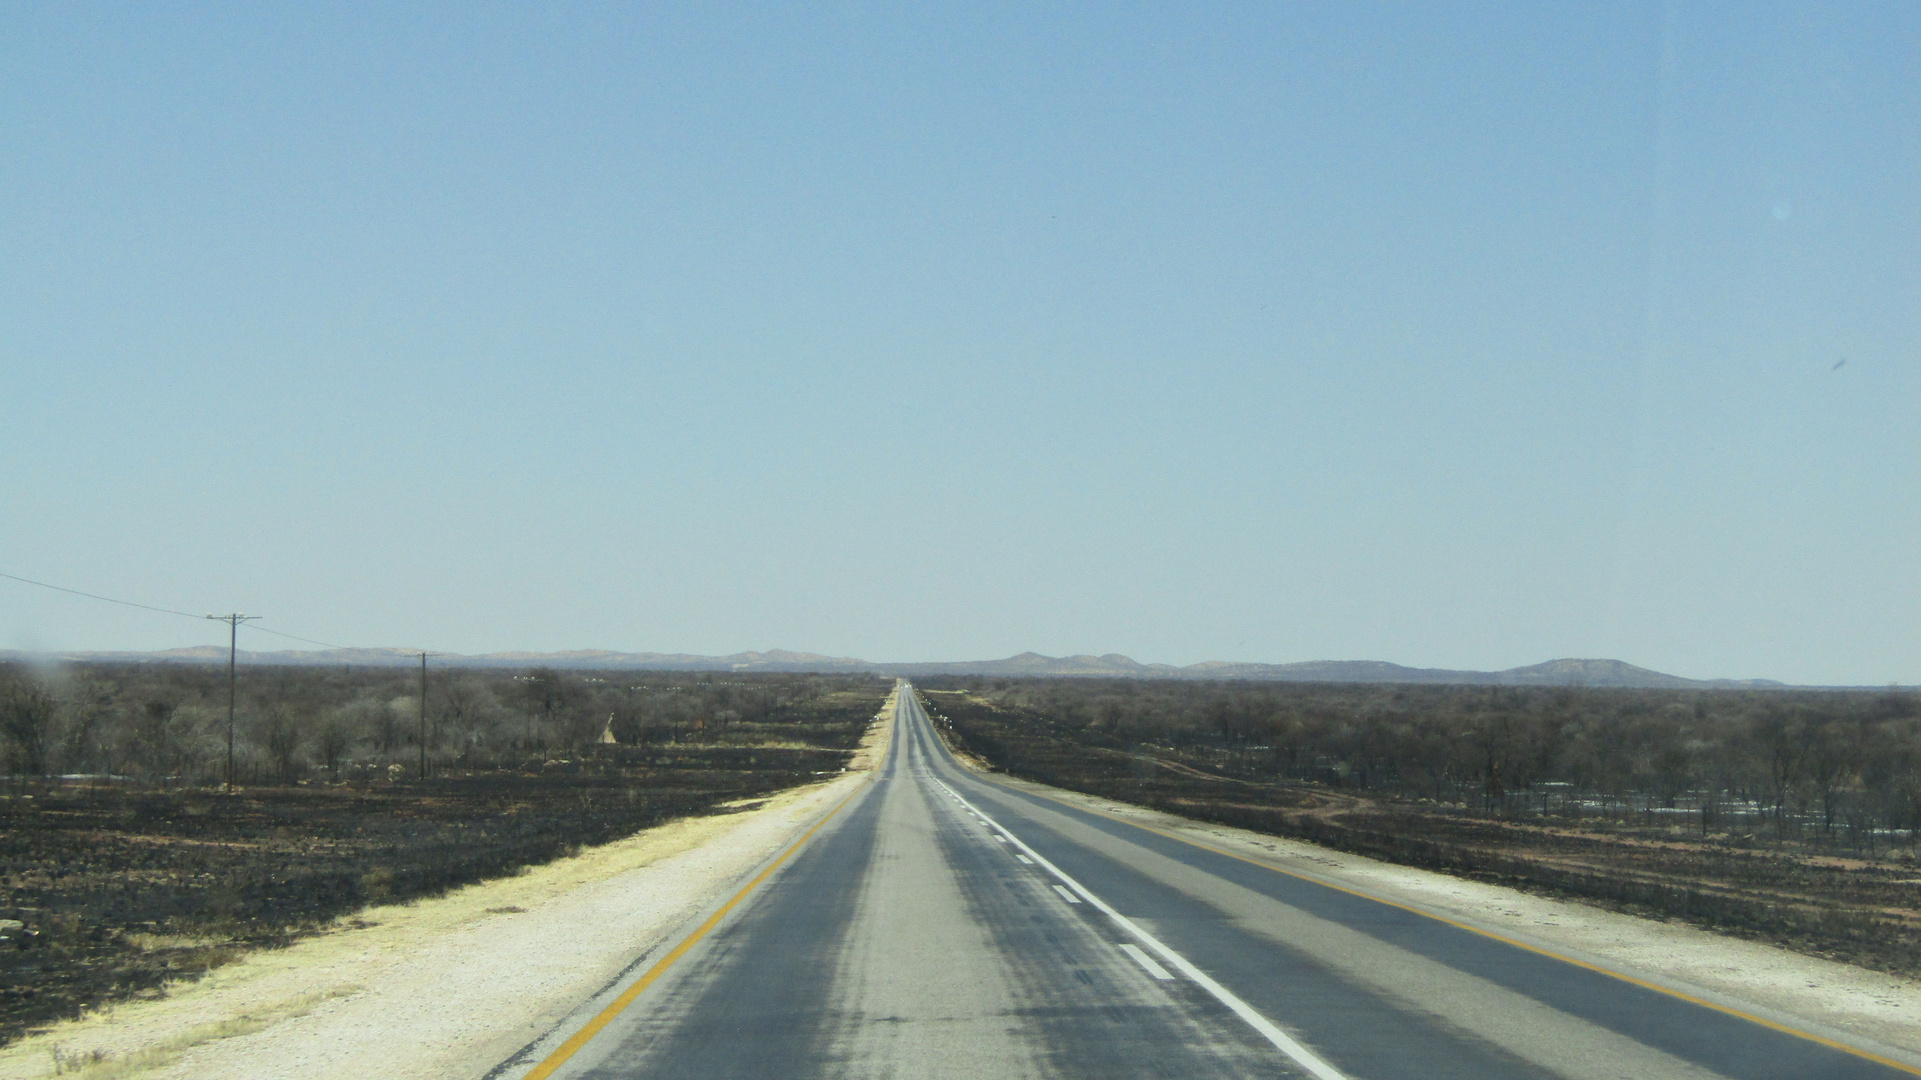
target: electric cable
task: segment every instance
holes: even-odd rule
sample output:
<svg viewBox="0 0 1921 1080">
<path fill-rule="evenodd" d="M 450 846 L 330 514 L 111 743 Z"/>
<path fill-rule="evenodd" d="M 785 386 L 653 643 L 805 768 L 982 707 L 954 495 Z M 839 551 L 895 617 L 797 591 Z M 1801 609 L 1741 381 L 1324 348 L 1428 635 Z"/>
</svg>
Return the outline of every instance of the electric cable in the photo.
<svg viewBox="0 0 1921 1080">
<path fill-rule="evenodd" d="M 246 624 L 246 628 L 262 632 L 280 637 L 333 649 L 351 649 L 356 647 L 347 646 L 330 643 L 287 633 L 255 624 Z"/>
<path fill-rule="evenodd" d="M 64 587 L 10 574 L 0 573 L 0 577 L 57 591 L 151 611 L 176 615 L 197 620 L 204 620 L 204 616 L 104 596 Z"/>
<path fill-rule="evenodd" d="M 0 577 L 43 588 L 111 603 L 203 621 L 210 617 L 116 598 L 65 587 L 0 571 Z M 332 649 L 350 649 L 355 648 L 296 635 L 250 623 L 241 623 L 243 627 L 276 636 Z"/>
</svg>

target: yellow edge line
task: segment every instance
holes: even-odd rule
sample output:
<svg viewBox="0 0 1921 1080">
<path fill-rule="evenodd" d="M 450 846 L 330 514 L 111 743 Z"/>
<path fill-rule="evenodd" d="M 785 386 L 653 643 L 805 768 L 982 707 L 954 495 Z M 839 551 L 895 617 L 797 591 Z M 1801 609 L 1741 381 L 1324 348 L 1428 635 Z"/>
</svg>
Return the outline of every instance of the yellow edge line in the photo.
<svg viewBox="0 0 1921 1080">
<path fill-rule="evenodd" d="M 1271 864 L 1256 858 L 1225 850 L 1095 808 L 1082 806 L 1050 795 L 1034 792 L 1037 796 L 1070 808 L 1082 810 L 1207 851 L 1327 888 L 1401 910 L 1524 950 L 1757 1024 L 1772 1030 L 1809 1041 L 1915 1076 L 1921 1076 L 1920 1068 L 1746 1012 L 1595 964 L 1574 958 L 1412 906 Z"/>
<path fill-rule="evenodd" d="M 861 792 L 857 789 L 825 815 L 806 832 L 625 991 L 525 1076 L 521 1080 L 546 1080 L 630 1005 L 679 959 L 718 925 L 724 917 L 801 848 L 821 828 Z"/>
</svg>

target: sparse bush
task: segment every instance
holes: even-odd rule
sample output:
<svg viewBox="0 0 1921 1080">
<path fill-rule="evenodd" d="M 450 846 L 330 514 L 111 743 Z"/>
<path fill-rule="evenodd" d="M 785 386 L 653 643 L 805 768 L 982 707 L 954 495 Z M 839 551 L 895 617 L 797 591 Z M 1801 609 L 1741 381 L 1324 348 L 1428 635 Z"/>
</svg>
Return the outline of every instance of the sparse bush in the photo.
<svg viewBox="0 0 1921 1080">
<path fill-rule="evenodd" d="M 1888 693 L 1634 691 L 1307 684 L 1114 683 L 1095 680 L 928 680 L 928 709 L 949 739 L 1009 774 L 1211 821 L 1308 840 L 1341 850 L 1695 923 L 1885 970 L 1921 973 L 1921 919 L 1912 902 L 1916 797 L 1921 789 L 1914 696 Z"/>
<path fill-rule="evenodd" d="M 431 779 L 416 780 L 419 673 L 392 669 L 242 669 L 239 708 L 240 791 L 222 792 L 226 744 L 226 671 L 165 665 L 88 665 L 50 683 L 0 668 L 0 736 L 12 775 L 0 793 L 0 917 L 27 924 L 0 943 L 0 1041 L 51 1018 L 146 991 L 308 931 L 367 903 L 405 901 L 525 867 L 662 822 L 839 772 L 887 690 L 888 681 L 869 677 L 762 676 L 720 680 L 654 673 L 567 673 L 572 695 L 545 723 L 600 733 L 611 711 L 684 735 L 700 717 L 763 702 L 719 744 L 578 746 L 523 769 L 518 719 L 501 706 L 517 682 L 511 671 L 434 672 L 428 688 Z M 126 779 L 63 781 L 43 773 L 97 751 L 109 745 Z M 309 769 L 311 752 L 329 784 L 291 784 Z"/>
<path fill-rule="evenodd" d="M 40 680 L 16 668 L 0 669 L 0 734 L 5 740 L 9 771 L 38 776 L 47 773 L 56 736 L 55 722 L 59 712 L 59 702 Z"/>
</svg>

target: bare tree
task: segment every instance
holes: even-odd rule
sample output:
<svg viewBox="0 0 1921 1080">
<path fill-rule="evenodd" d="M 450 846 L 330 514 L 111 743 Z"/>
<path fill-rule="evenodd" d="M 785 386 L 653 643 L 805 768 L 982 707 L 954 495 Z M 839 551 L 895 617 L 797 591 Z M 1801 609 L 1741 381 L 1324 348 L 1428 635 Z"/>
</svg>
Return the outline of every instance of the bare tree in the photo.
<svg viewBox="0 0 1921 1080">
<path fill-rule="evenodd" d="M 43 776 L 46 772 L 60 705 L 41 683 L 16 671 L 8 671 L 0 675 L 0 733 L 8 740 L 11 771 Z"/>
<path fill-rule="evenodd" d="M 112 774 L 116 761 L 116 731 L 119 719 L 118 688 L 110 681 L 91 674 L 85 674 L 75 679 L 65 688 L 63 712 L 66 720 L 61 726 L 58 758 L 70 770 L 84 772 L 103 771 Z"/>
<path fill-rule="evenodd" d="M 1768 786 L 1778 835 L 1785 835 L 1784 809 L 1789 795 L 1801 779 L 1807 757 L 1809 732 L 1801 718 L 1781 708 L 1770 706 L 1763 713 L 1756 726 L 1757 744 L 1756 748 Z"/>
<path fill-rule="evenodd" d="M 339 780 L 342 761 L 352 746 L 352 735 L 348 724 L 336 715 L 330 715 L 320 724 L 315 744 L 329 780 Z"/>
<path fill-rule="evenodd" d="M 1856 784 L 1859 773 L 1861 749 L 1865 742 L 1860 731 L 1840 721 L 1829 720 L 1818 727 L 1811 740 L 1807 761 L 1807 776 L 1820 800 L 1823 814 L 1823 834 L 1831 839 L 1842 793 Z"/>
<path fill-rule="evenodd" d="M 156 698 L 147 701 L 133 716 L 132 730 L 123 754 L 134 771 L 153 779 L 165 777 L 175 771 L 178 754 L 173 719 L 178 706 L 171 700 Z"/>
<path fill-rule="evenodd" d="M 299 754 L 304 735 L 301 723 L 291 710 L 283 705 L 274 705 L 263 710 L 255 726 L 254 737 L 265 754 L 273 777 L 283 783 L 293 781 L 299 769 Z"/>
<path fill-rule="evenodd" d="M 502 707 L 497 697 L 481 679 L 466 674 L 446 679 L 433 698 L 436 708 L 436 734 L 440 740 L 452 741 L 456 756 L 463 762 L 470 762 L 488 741 L 493 727 L 500 717 Z"/>
</svg>

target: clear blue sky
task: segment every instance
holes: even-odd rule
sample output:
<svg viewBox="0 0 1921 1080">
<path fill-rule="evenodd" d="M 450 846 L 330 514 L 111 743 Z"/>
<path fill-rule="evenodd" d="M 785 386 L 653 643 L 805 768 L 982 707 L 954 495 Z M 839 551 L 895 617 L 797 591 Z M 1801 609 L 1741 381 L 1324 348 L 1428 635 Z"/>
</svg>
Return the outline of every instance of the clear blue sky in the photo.
<svg viewBox="0 0 1921 1080">
<path fill-rule="evenodd" d="M 1368 5 L 772 6 L 5 4 L 0 13 L 0 571 L 193 612 L 250 610 L 286 631 L 334 642 L 468 651 L 591 647 L 716 653 L 778 646 L 895 661 L 1117 650 L 1147 661 L 1371 659 L 1493 669 L 1562 656 L 1609 656 L 1681 674 L 1834 683 L 1921 682 L 1921 5 Z M 155 648 L 224 640 L 224 629 L 0 582 L 0 648 Z"/>
</svg>

